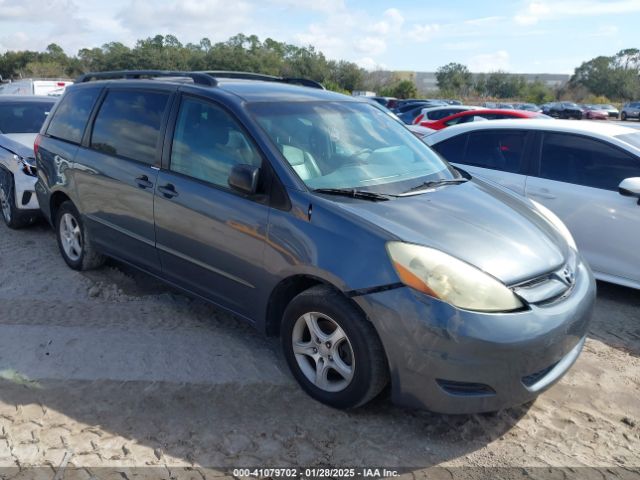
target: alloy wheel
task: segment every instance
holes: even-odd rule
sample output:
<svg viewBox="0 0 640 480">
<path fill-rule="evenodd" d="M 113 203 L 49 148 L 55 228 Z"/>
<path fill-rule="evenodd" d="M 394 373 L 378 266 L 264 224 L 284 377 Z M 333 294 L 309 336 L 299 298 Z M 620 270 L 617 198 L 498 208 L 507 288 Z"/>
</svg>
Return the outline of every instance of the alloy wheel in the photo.
<svg viewBox="0 0 640 480">
<path fill-rule="evenodd" d="M 62 246 L 66 255 L 71 261 L 75 261 L 79 260 L 82 254 L 82 236 L 80 226 L 74 216 L 69 213 L 64 213 L 60 220 L 59 232 Z"/>
<path fill-rule="evenodd" d="M 292 332 L 292 342 L 293 350 L 297 363 L 305 377 L 318 388 L 327 392 L 338 392 L 347 388 L 353 378 L 355 369 L 355 359 L 352 346 L 345 332 L 336 321 L 324 314 L 313 312 L 308 312 L 297 319 Z"/>
</svg>

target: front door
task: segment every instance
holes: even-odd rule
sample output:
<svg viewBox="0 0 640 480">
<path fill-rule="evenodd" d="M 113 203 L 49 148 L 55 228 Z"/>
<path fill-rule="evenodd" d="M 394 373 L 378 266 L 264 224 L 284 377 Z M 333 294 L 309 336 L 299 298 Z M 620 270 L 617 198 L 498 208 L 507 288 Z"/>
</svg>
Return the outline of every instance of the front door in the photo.
<svg viewBox="0 0 640 480">
<path fill-rule="evenodd" d="M 161 260 L 163 273 L 170 280 L 250 319 L 258 316 L 256 299 L 262 287 L 263 257 L 269 211 L 265 201 L 265 185 L 260 185 L 257 197 L 250 198 L 231 190 L 228 184 L 228 177 L 234 165 L 247 164 L 261 167 L 262 159 L 253 143 L 231 114 L 211 101 L 184 95 L 176 119 L 168 168 L 161 170 L 158 176 L 155 198 L 155 219 L 157 246 Z"/>
</svg>

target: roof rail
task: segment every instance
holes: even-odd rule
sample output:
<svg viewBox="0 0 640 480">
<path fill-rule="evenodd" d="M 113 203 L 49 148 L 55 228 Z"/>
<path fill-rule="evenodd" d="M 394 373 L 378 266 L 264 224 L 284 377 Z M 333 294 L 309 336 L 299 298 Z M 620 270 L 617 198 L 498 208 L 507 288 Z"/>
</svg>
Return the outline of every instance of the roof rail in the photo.
<svg viewBox="0 0 640 480">
<path fill-rule="evenodd" d="M 211 76 L 215 78 L 226 78 L 239 79 L 256 80 L 277 82 L 297 85 L 320 89 L 325 89 L 321 83 L 313 80 L 304 78 L 281 77 L 250 72 L 228 71 L 203 71 L 198 73 L 203 73 Z"/>
<path fill-rule="evenodd" d="M 75 80 L 75 83 L 81 83 L 100 80 L 129 79 L 151 79 L 159 77 L 186 78 L 191 78 L 195 84 L 199 84 L 211 86 L 217 86 L 217 81 L 212 76 L 201 72 L 176 71 L 156 70 L 122 70 L 120 71 L 92 72 L 81 75 Z"/>
<path fill-rule="evenodd" d="M 122 70 L 120 71 L 92 72 L 81 75 L 75 80 L 75 83 L 82 83 L 100 80 L 131 79 L 151 79 L 161 77 L 165 77 L 174 79 L 181 78 L 191 78 L 194 83 L 211 86 L 216 86 L 218 82 L 215 78 L 223 78 L 256 80 L 276 82 L 291 84 L 320 89 L 325 89 L 322 84 L 313 80 L 302 78 L 280 77 L 250 72 L 228 71 L 177 71 L 155 70 Z"/>
</svg>

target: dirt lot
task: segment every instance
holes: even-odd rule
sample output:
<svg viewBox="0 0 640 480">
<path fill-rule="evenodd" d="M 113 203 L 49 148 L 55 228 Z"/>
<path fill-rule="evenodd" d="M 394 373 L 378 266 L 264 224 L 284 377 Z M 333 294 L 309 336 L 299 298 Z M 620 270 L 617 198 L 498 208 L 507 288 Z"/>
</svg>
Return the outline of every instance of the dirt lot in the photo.
<svg viewBox="0 0 640 480">
<path fill-rule="evenodd" d="M 309 399 L 290 379 L 276 340 L 263 338 L 243 323 L 198 300 L 176 293 L 149 277 L 114 263 L 86 275 L 69 270 L 59 255 L 53 234 L 44 224 L 17 233 L 1 226 L 0 231 L 0 468 L 0 478 L 132 478 L 145 471 L 153 478 L 206 478 L 223 474 L 224 466 L 400 466 L 417 478 L 480 478 L 487 470 L 460 467 L 522 466 L 517 478 L 563 478 L 564 473 L 535 467 L 612 467 L 601 471 L 570 469 L 581 478 L 639 478 L 640 456 L 640 294 L 602 283 L 591 333 L 582 356 L 568 375 L 533 404 L 492 415 L 446 416 L 395 408 L 385 397 L 360 410 L 346 413 L 329 409 Z M 132 475 L 127 467 L 150 467 Z M 424 468 L 443 467 L 426 474 Z"/>
</svg>

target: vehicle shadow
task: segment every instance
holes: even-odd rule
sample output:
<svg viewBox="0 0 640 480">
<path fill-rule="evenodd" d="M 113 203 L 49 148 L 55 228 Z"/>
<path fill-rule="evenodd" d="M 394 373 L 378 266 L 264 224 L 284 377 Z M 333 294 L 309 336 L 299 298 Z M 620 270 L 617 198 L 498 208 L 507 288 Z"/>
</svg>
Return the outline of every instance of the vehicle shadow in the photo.
<svg viewBox="0 0 640 480">
<path fill-rule="evenodd" d="M 598 282 L 598 295 L 590 329 L 589 336 L 605 343 L 614 348 L 626 351 L 635 356 L 640 356 L 640 317 L 638 313 L 640 309 L 640 291 L 604 282 Z"/>
<path fill-rule="evenodd" d="M 426 468 L 472 453 L 506 434 L 527 413 L 530 404 L 493 414 L 455 416 L 398 408 L 390 403 L 387 392 L 365 407 L 352 411 L 337 411 L 312 400 L 298 387 L 288 373 L 277 339 L 263 337 L 243 322 L 199 300 L 187 298 L 143 275 L 113 261 L 104 269 L 87 275 L 99 284 L 117 284 L 117 289 L 133 297 L 150 297 L 151 301 L 118 297 L 101 303 L 102 293 L 86 304 L 98 303 L 101 310 L 87 310 L 87 316 L 72 321 L 57 317 L 53 306 L 47 324 L 26 324 L 27 331 L 53 340 L 39 343 L 37 356 L 0 353 L 0 444 L 4 435 L 16 457 L 28 447 L 37 449 L 37 456 L 20 458 L 21 466 L 49 464 L 56 469 L 67 455 L 69 468 L 148 468 L 149 478 L 160 478 L 158 468 L 211 468 L 221 470 L 235 467 L 318 466 L 386 467 L 414 470 Z M 163 318 L 176 320 L 157 320 L 155 312 L 169 311 Z M 252 354 L 256 359 L 253 364 L 241 365 Z M 28 371 L 39 372 L 33 381 L 27 377 Z M 211 348 L 220 350 L 203 357 Z M 98 311 L 101 318 L 88 319 Z M 130 338 L 143 338 L 137 345 Z M 158 338 L 155 350 L 148 348 Z M 69 338 L 59 340 L 60 331 Z M 108 353 L 117 352 L 119 360 Z M 266 371 L 263 382 L 260 370 Z"/>
</svg>

